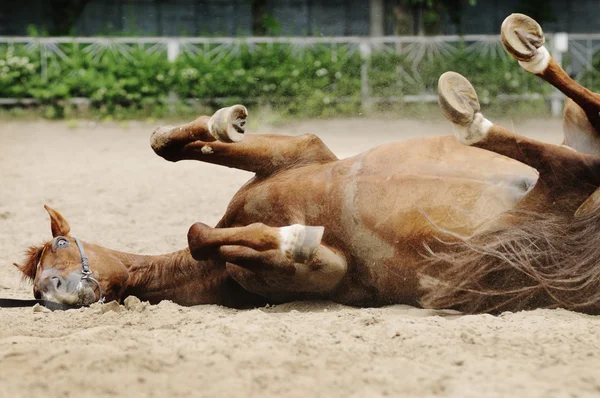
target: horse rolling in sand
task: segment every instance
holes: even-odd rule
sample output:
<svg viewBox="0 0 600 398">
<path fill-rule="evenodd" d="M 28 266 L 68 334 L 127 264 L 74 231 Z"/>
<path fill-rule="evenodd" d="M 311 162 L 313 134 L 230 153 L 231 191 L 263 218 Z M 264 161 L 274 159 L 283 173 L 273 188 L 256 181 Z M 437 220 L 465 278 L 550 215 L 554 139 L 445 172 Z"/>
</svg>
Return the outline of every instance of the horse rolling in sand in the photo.
<svg viewBox="0 0 600 398">
<path fill-rule="evenodd" d="M 255 176 L 234 195 L 226 212 L 215 228 L 196 222 L 188 232 L 189 248 L 165 255 L 146 256 L 123 253 L 74 239 L 68 223 L 59 213 L 49 208 L 53 240 L 32 249 L 19 269 L 33 281 L 35 296 L 63 303 L 89 304 L 103 298 L 111 300 L 133 295 L 152 302 L 168 299 L 184 305 L 209 303 L 240 307 L 305 299 L 325 299 L 358 307 L 401 303 L 436 308 L 453 308 L 467 312 L 494 312 L 556 306 L 593 313 L 600 312 L 600 213 L 598 187 L 600 183 L 600 158 L 596 120 L 600 106 L 598 96 L 579 86 L 564 73 L 544 48 L 541 27 L 523 15 L 511 15 L 503 25 L 503 44 L 525 69 L 538 74 L 572 98 L 565 111 L 565 146 L 555 146 L 518 136 L 483 118 L 475 90 L 465 78 L 451 71 L 443 75 L 439 82 L 440 109 L 453 125 L 456 137 L 433 137 L 386 144 L 350 158 L 340 160 L 315 136 L 243 135 L 247 110 L 239 104 L 182 126 L 160 128 L 150 137 L 153 150 L 169 161 L 198 160 L 255 172 Z M 90 276 L 82 270 L 82 263 L 89 264 Z"/>
</svg>

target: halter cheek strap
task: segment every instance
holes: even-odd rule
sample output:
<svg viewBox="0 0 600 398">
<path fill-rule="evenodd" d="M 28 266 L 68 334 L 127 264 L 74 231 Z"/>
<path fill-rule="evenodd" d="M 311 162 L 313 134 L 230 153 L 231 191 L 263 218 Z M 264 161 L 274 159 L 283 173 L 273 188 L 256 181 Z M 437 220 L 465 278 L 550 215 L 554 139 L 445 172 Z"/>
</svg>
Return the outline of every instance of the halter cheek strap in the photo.
<svg viewBox="0 0 600 398">
<path fill-rule="evenodd" d="M 89 281 L 95 283 L 98 289 L 99 293 L 99 298 L 98 302 L 104 303 L 104 296 L 103 291 L 99 283 L 92 275 L 92 273 L 89 267 L 89 262 L 87 256 L 86 256 L 82 245 L 78 238 L 74 237 L 74 239 L 79 250 L 81 257 L 82 276 L 81 277 L 80 283 L 84 281 Z"/>
<path fill-rule="evenodd" d="M 78 248 L 80 252 L 81 257 L 82 273 L 85 275 L 90 275 L 91 273 L 90 269 L 89 268 L 89 264 L 87 256 L 86 256 L 82 245 L 78 238 L 75 237 L 74 239 Z"/>
</svg>

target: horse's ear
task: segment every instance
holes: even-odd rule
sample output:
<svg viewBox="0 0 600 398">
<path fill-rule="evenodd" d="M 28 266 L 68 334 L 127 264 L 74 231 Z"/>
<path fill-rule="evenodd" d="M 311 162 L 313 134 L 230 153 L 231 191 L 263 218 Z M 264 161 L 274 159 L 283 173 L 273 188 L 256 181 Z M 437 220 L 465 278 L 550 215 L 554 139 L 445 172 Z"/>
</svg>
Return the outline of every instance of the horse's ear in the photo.
<svg viewBox="0 0 600 398">
<path fill-rule="evenodd" d="M 67 236 L 70 231 L 70 227 L 68 223 L 60 213 L 54 210 L 46 205 L 44 207 L 48 213 L 51 219 L 51 229 L 53 237 L 62 236 Z"/>
<path fill-rule="evenodd" d="M 575 217 L 584 216 L 600 206 L 600 188 L 592 193 L 580 206 L 575 213 Z"/>
</svg>

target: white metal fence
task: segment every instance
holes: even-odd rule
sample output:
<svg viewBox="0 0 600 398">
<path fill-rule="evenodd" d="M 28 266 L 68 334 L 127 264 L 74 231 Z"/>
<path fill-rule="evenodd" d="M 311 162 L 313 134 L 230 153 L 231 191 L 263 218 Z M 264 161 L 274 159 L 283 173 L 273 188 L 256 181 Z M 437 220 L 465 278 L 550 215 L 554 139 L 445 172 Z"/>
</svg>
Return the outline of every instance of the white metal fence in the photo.
<svg viewBox="0 0 600 398">
<path fill-rule="evenodd" d="M 372 96 L 369 78 L 369 58 L 374 51 L 392 52 L 404 55 L 410 62 L 410 68 L 401 68 L 397 70 L 399 80 L 417 81 L 421 79 L 420 66 L 437 58 L 449 57 L 456 53 L 459 45 L 463 45 L 467 52 L 476 52 L 481 55 L 495 58 L 508 56 L 503 49 L 498 35 L 468 35 L 464 36 L 439 36 L 425 37 L 403 36 L 367 37 L 250 37 L 242 38 L 220 37 L 209 38 L 201 37 L 14 37 L 0 36 L 0 46 L 23 45 L 30 51 L 39 51 L 41 62 L 41 74 L 45 75 L 48 62 L 58 58 L 64 60 L 68 59 L 68 51 L 63 51 L 62 46 L 75 45 L 98 60 L 109 51 L 130 60 L 132 50 L 139 47 L 150 53 L 164 54 L 168 60 L 173 61 L 182 53 L 202 55 L 208 58 L 218 60 L 237 51 L 242 46 L 286 44 L 299 54 L 316 45 L 331 45 L 333 57 L 338 49 L 343 48 L 345 54 L 359 53 L 362 59 L 361 70 L 361 98 L 364 106 L 380 101 L 429 102 L 436 101 L 437 97 L 434 93 L 424 92 L 417 95 L 383 98 Z M 568 60 L 565 67 L 569 73 L 577 79 L 594 68 L 593 58 L 600 50 L 600 34 L 563 34 L 546 34 L 549 47 L 555 58 L 562 63 Z M 546 97 L 552 104 L 553 113 L 558 114 L 562 106 L 562 96 L 556 92 Z M 35 99 L 0 98 L 0 104 L 35 103 Z M 527 94 L 516 97 L 523 99 L 540 98 L 536 95 Z M 555 38 L 563 44 L 555 46 Z M 85 99 L 76 99 L 73 101 L 85 101 Z"/>
</svg>

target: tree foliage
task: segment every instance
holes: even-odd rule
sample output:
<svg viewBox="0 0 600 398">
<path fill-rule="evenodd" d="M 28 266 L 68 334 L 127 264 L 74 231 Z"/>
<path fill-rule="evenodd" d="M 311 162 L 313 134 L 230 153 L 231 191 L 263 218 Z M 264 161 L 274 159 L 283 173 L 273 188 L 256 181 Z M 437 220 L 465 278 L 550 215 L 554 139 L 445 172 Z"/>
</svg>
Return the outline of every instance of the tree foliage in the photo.
<svg viewBox="0 0 600 398">
<path fill-rule="evenodd" d="M 396 34 L 414 34 L 418 35 L 433 34 L 439 34 L 441 29 L 443 14 L 448 15 L 451 23 L 458 27 L 459 31 L 461 26 L 461 19 L 466 7 L 475 6 L 478 0 L 397 0 L 394 10 L 394 22 Z M 401 26 L 406 24 L 410 25 L 409 29 L 402 29 Z"/>
<path fill-rule="evenodd" d="M 53 25 L 49 31 L 50 35 L 57 36 L 65 36 L 74 34 L 74 28 L 76 23 L 86 6 L 91 0 L 52 0 L 48 2 L 49 10 L 49 15 Z"/>
</svg>

